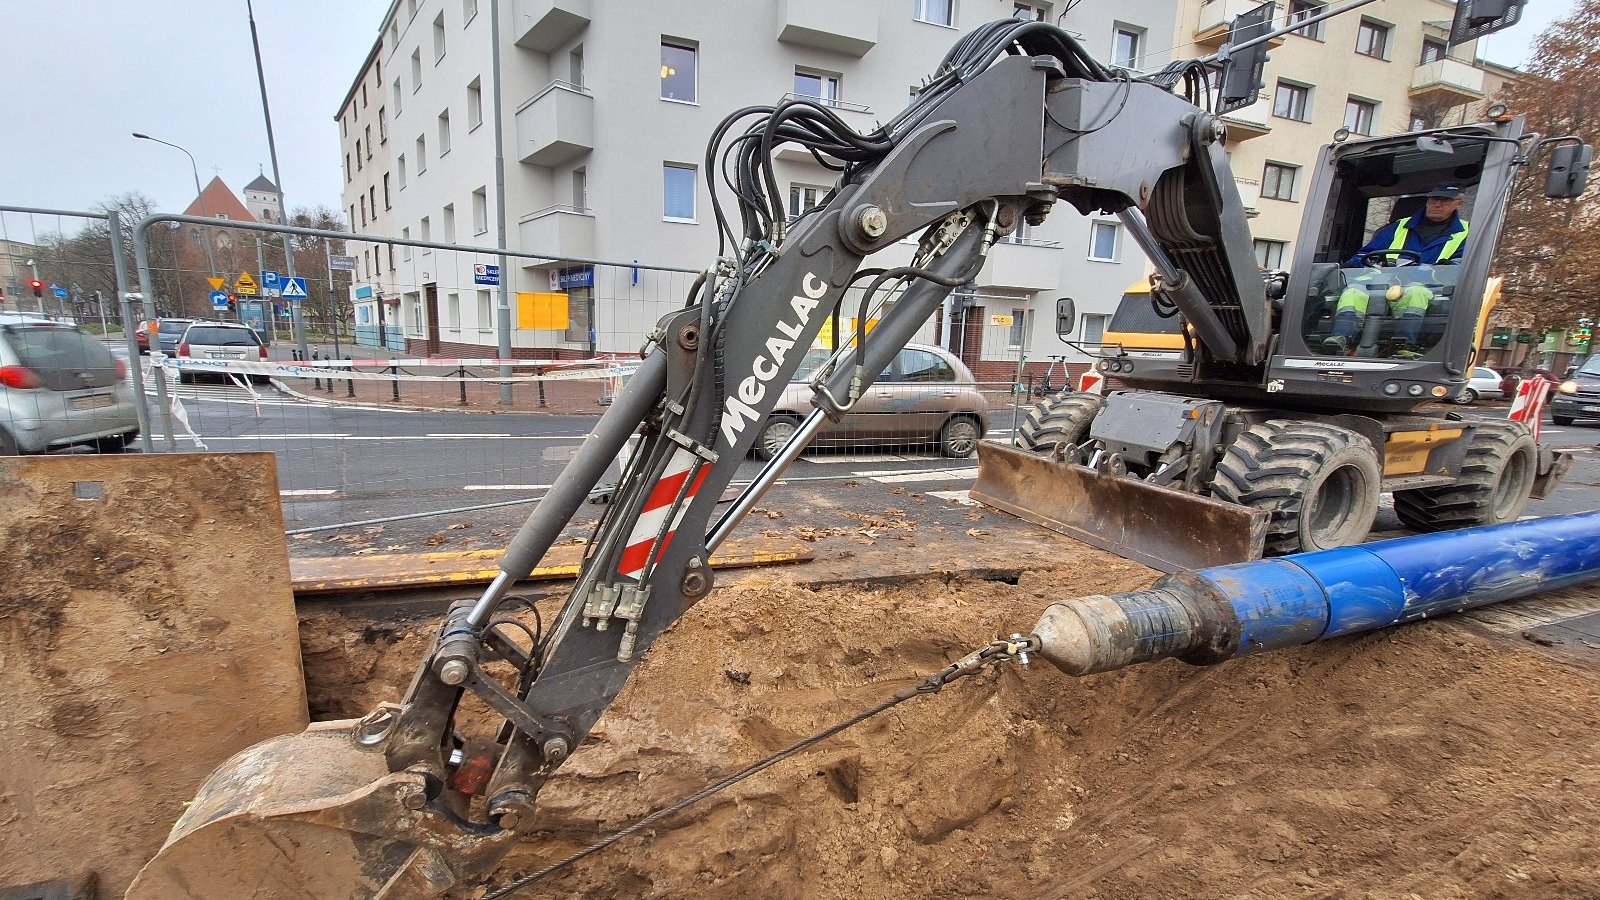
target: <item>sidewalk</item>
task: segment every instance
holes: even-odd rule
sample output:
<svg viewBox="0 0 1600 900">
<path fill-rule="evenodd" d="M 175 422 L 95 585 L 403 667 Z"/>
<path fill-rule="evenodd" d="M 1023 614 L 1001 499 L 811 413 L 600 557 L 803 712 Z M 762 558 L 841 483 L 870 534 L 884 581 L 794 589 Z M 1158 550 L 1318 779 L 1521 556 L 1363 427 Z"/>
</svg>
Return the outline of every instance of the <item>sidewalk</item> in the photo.
<svg viewBox="0 0 1600 900">
<path fill-rule="evenodd" d="M 608 379 L 591 379 L 512 383 L 512 403 L 500 403 L 501 385 L 490 381 L 475 381 L 461 382 L 430 382 L 399 380 L 334 380 L 333 384 L 300 378 L 275 379 L 275 383 L 294 395 L 321 401 L 447 411 L 466 411 L 488 414 L 512 412 L 541 412 L 570 415 L 599 415 L 606 407 L 599 401 L 610 392 L 612 382 Z M 386 360 L 409 357 L 403 353 L 350 345 L 340 342 L 339 358 Z M 270 359 L 291 362 L 295 348 L 293 342 L 281 341 L 269 348 Z M 455 375 L 457 370 L 443 367 L 405 367 L 400 371 L 404 375 Z M 317 357 L 333 358 L 332 342 L 308 344 Z M 495 373 L 481 368 L 467 370 L 467 375 L 491 378 Z M 533 374 L 531 367 L 514 369 L 516 376 Z M 362 367 L 362 371 L 375 371 L 370 367 Z"/>
</svg>

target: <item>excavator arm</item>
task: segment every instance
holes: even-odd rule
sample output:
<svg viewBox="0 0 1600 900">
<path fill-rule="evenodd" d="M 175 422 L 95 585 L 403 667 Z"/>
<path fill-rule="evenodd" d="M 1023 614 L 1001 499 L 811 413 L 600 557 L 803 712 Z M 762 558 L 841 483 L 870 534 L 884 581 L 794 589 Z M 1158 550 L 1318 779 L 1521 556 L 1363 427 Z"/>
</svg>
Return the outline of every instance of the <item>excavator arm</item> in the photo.
<svg viewBox="0 0 1600 900">
<path fill-rule="evenodd" d="M 840 419 L 952 289 L 976 276 L 992 243 L 1024 221 L 1040 222 L 1058 200 L 1120 217 L 1157 267 L 1157 287 L 1191 322 L 1209 361 L 1246 365 L 1261 362 L 1267 342 L 1267 308 L 1215 119 L 1166 87 L 1109 71 L 1088 57 L 1066 32 L 1044 23 L 1004 20 L 979 27 L 955 46 L 919 96 L 894 121 L 870 134 L 855 134 L 824 106 L 801 101 L 735 112 L 713 138 L 707 169 L 717 171 L 717 146 L 741 118 L 753 121 L 728 147 L 735 160 L 739 230 L 716 208 L 728 251 L 697 282 L 683 308 L 663 318 L 649 338 L 642 364 L 512 542 L 489 589 L 450 610 L 403 699 L 356 721 L 329 723 L 249 749 L 217 770 L 128 896 L 171 898 L 234 896 L 393 898 L 432 896 L 490 872 L 520 834 L 537 826 L 536 801 L 543 783 L 582 742 L 657 636 L 711 590 L 715 577 L 708 558 L 826 419 Z M 717 516 L 722 495 L 809 347 L 835 314 L 867 321 L 866 306 L 896 287 L 897 300 L 815 379 L 817 410 L 731 507 Z M 639 438 L 562 609 L 539 634 L 506 619 L 510 588 L 532 572 L 631 438 Z M 823 207 L 786 223 L 770 161 L 774 148 L 796 142 L 842 166 L 843 176 Z M 505 720 L 493 737 L 464 738 L 455 727 L 457 707 L 470 693 Z M 920 233 L 916 258 L 909 266 L 862 270 L 867 256 Z M 850 287 L 869 278 L 859 311 L 847 298 Z M 225 848 L 235 862 L 221 871 L 213 862 Z"/>
</svg>

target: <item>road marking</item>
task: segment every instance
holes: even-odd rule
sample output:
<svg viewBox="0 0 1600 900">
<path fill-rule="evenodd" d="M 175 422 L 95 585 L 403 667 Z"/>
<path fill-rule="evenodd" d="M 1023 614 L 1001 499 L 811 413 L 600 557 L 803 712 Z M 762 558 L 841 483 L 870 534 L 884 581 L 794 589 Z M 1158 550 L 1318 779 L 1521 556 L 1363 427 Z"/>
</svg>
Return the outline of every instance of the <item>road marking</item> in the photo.
<svg viewBox="0 0 1600 900">
<path fill-rule="evenodd" d="M 241 441 L 273 438 L 286 439 L 330 439 L 344 441 L 436 441 L 461 440 L 461 437 L 426 435 L 400 435 L 392 436 L 354 435 L 346 433 L 322 434 L 278 434 L 265 433 L 254 435 L 238 435 L 213 437 L 207 436 L 204 440 Z M 581 439 L 581 435 L 552 436 L 544 435 L 513 435 L 511 436 L 496 436 L 499 440 L 520 441 L 572 441 Z"/>
<path fill-rule="evenodd" d="M 976 467 L 961 469 L 939 470 L 868 476 L 872 480 L 882 483 L 894 483 L 928 481 L 968 479 L 975 479 L 979 470 Z"/>
<path fill-rule="evenodd" d="M 508 484 L 492 485 L 470 484 L 462 486 L 464 490 L 471 491 L 504 490 L 546 490 L 552 488 L 551 484 Z"/>
<path fill-rule="evenodd" d="M 513 436 L 509 433 L 427 433 L 424 437 L 439 438 L 508 438 Z"/>
<path fill-rule="evenodd" d="M 280 496 L 285 497 L 320 496 L 327 496 L 339 493 L 338 489 L 290 489 L 279 491 Z"/>
<path fill-rule="evenodd" d="M 265 433 L 267 434 L 222 436 L 207 436 L 204 440 L 237 441 L 271 439 L 351 439 L 351 435 L 342 433 L 324 434 L 307 433 L 303 434 L 285 434 Z"/>
</svg>

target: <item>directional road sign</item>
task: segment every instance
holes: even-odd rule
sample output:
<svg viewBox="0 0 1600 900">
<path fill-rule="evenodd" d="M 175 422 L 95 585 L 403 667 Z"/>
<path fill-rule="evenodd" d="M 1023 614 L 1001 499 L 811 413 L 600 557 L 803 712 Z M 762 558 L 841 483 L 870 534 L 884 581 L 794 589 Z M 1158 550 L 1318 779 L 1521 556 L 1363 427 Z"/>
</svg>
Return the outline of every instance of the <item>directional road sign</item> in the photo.
<svg viewBox="0 0 1600 900">
<path fill-rule="evenodd" d="M 52 283 L 50 287 L 55 297 L 60 298 L 64 298 L 68 295 L 68 291 L 57 284 Z"/>
<path fill-rule="evenodd" d="M 226 279 L 220 276 L 212 276 L 207 279 L 213 291 L 219 291 L 223 290 Z"/>
<path fill-rule="evenodd" d="M 302 277 L 288 277 L 280 280 L 280 290 L 282 299 L 300 300 L 307 299 L 306 280 Z"/>
<path fill-rule="evenodd" d="M 499 285 L 500 281 L 500 267 L 495 265 L 474 264 L 474 284 Z"/>
<path fill-rule="evenodd" d="M 357 267 L 357 257 L 346 255 L 330 255 L 328 259 L 328 265 L 330 269 L 342 271 L 355 271 Z"/>
<path fill-rule="evenodd" d="M 228 295 L 220 290 L 216 290 L 209 293 L 209 298 L 214 308 L 221 309 L 225 309 L 228 304 Z"/>
<path fill-rule="evenodd" d="M 257 296 L 259 292 L 257 283 L 254 277 L 249 272 L 244 272 L 235 278 L 235 293 L 245 296 Z"/>
</svg>

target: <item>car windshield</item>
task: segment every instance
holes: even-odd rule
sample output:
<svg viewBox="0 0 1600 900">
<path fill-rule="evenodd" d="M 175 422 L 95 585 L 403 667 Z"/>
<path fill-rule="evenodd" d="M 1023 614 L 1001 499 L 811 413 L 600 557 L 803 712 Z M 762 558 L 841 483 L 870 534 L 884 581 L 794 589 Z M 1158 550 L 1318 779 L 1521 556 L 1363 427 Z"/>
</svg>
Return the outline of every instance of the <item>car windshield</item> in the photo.
<svg viewBox="0 0 1600 900">
<path fill-rule="evenodd" d="M 1304 337 L 1315 352 L 1338 356 L 1415 357 L 1432 348 L 1443 336 L 1460 267 L 1455 265 L 1402 265 L 1386 266 L 1329 267 L 1312 278 L 1303 326 Z"/>
<path fill-rule="evenodd" d="M 161 333 L 182 333 L 190 324 L 188 320 L 170 320 L 160 322 L 158 328 Z"/>
<path fill-rule="evenodd" d="M 1577 370 L 1578 374 L 1600 376 L 1600 353 L 1592 356 Z"/>
<path fill-rule="evenodd" d="M 6 326 L 5 331 L 23 366 L 34 370 L 73 369 L 104 369 L 116 367 L 115 360 L 102 343 L 75 329 L 57 326 Z"/>
<path fill-rule="evenodd" d="M 217 346 L 255 346 L 260 343 L 252 330 L 241 328 L 209 327 L 196 326 L 189 329 L 184 336 L 184 343 Z"/>
</svg>

